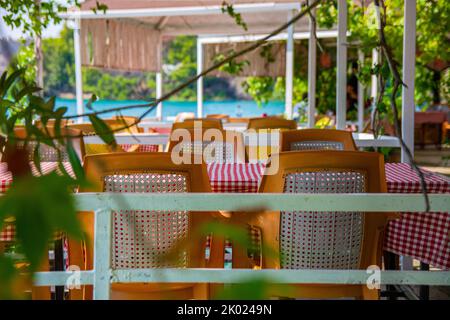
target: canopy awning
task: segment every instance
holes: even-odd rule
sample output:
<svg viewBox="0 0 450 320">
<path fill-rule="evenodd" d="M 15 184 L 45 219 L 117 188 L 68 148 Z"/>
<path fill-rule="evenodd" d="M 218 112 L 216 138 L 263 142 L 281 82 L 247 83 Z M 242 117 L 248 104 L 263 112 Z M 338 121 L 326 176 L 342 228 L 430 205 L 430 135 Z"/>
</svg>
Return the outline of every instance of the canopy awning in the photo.
<svg viewBox="0 0 450 320">
<path fill-rule="evenodd" d="M 101 0 L 109 8 L 105 11 L 92 11 L 97 5 L 97 0 L 88 0 L 81 5 L 81 9 L 74 9 L 61 16 L 81 20 L 81 59 L 82 65 L 110 69 L 156 72 L 161 69 L 161 63 L 162 41 L 165 36 L 188 35 L 245 35 L 266 34 L 271 32 L 287 22 L 286 12 L 301 9 L 300 1 L 292 0 L 272 1 L 258 0 L 245 0 L 231 1 L 235 12 L 241 14 L 242 20 L 246 23 L 246 28 L 237 24 L 234 18 L 223 12 L 222 0 L 171 0 L 167 1 L 135 0 L 128 1 L 112 0 Z M 251 61 L 252 67 L 247 67 L 244 74 L 255 75 L 270 75 L 275 76 L 284 74 L 284 62 L 278 61 L 268 67 L 260 55 L 260 51 L 255 51 L 242 58 Z M 306 16 L 295 23 L 295 31 L 309 31 L 308 19 Z M 218 50 L 218 46 L 214 45 L 205 56 L 209 59 L 209 54 Z M 282 49 L 275 45 L 278 56 L 284 56 Z"/>
<path fill-rule="evenodd" d="M 233 5 L 235 13 L 240 13 L 249 30 L 244 30 L 242 26 L 237 25 L 233 18 L 222 12 L 222 0 L 170 0 L 166 1 L 138 0 L 125 1 L 117 0 L 102 0 L 101 3 L 107 5 L 108 9 L 105 14 L 98 10 L 96 14 L 91 10 L 96 7 L 96 0 L 88 0 L 82 4 L 80 12 L 74 11 L 67 14 L 84 19 L 132 19 L 136 22 L 144 24 L 167 35 L 177 35 L 246 34 L 269 33 L 286 22 L 286 15 L 279 12 L 300 9 L 300 1 L 296 0 L 239 0 L 229 1 Z M 304 19 L 297 22 L 295 27 L 296 31 L 308 31 L 308 20 Z"/>
</svg>

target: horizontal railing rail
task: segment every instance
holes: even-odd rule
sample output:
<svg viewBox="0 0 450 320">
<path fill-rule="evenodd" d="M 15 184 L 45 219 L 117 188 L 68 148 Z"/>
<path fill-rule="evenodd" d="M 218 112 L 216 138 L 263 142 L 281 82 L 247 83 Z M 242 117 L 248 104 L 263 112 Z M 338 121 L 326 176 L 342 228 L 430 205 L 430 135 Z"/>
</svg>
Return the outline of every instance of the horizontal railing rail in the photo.
<svg viewBox="0 0 450 320">
<path fill-rule="evenodd" d="M 248 194 L 236 193 L 131 193 L 124 194 L 112 193 L 80 193 L 75 196 L 78 209 L 85 211 L 93 210 L 100 208 L 109 208 L 115 210 L 131 208 L 138 210 L 177 210 L 200 211 L 215 211 L 219 210 L 236 211 L 255 210 L 255 208 L 265 209 L 269 211 L 278 210 L 289 211 L 287 210 L 336 211 L 387 212 L 422 212 L 426 209 L 423 194 L 383 193 L 325 194 L 321 194 L 255 193 Z M 450 194 L 429 194 L 430 212 L 445 212 L 450 211 Z"/>
<path fill-rule="evenodd" d="M 259 279 L 274 283 L 356 284 L 366 285 L 376 277 L 378 285 L 450 285 L 450 271 L 382 271 L 376 268 L 365 270 L 281 270 L 265 269 L 261 270 L 239 269 L 139 269 L 114 270 L 111 268 L 112 212 L 123 209 L 146 210 L 230 211 L 236 212 L 262 210 L 273 211 L 277 210 L 328 211 L 392 212 L 422 212 L 425 207 L 423 195 L 418 194 L 250 194 L 172 193 L 168 194 L 136 193 L 121 194 L 113 193 L 82 193 L 74 195 L 79 211 L 95 211 L 94 270 L 84 271 L 67 271 L 39 272 L 35 274 L 35 285 L 40 286 L 76 284 L 81 285 L 94 285 L 94 299 L 109 299 L 111 283 L 122 282 L 187 283 L 237 283 Z M 429 194 L 430 212 L 450 212 L 450 196 L 445 194 Z"/>
</svg>

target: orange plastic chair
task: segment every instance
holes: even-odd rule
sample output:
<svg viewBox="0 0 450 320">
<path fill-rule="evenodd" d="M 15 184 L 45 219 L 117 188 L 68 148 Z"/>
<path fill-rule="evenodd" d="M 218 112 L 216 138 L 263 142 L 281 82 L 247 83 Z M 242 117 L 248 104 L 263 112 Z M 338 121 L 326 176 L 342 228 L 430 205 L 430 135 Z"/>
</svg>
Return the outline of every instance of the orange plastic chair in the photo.
<svg viewBox="0 0 450 320">
<path fill-rule="evenodd" d="M 263 129 L 297 129 L 297 122 L 294 120 L 289 120 L 277 117 L 266 117 L 262 118 L 250 118 L 248 124 L 247 129 L 252 129 L 256 130 Z"/>
<path fill-rule="evenodd" d="M 250 213 L 235 215 L 232 219 L 261 232 L 262 244 L 260 251 L 262 255 L 262 268 L 279 269 L 360 269 L 365 270 L 372 265 L 381 266 L 383 233 L 390 214 L 347 212 L 306 212 L 300 207 L 296 212 L 265 212 L 254 214 Z M 348 151 L 293 151 L 279 154 L 278 169 L 275 174 L 263 176 L 259 192 L 267 193 L 387 193 L 383 156 L 377 153 Z M 270 295 L 298 298 L 327 298 L 350 297 L 369 299 L 379 299 L 379 290 L 369 290 L 366 285 L 327 285 L 310 284 L 306 285 L 270 285 Z M 233 248 L 233 268 L 248 268 L 255 267 L 254 260 L 247 257 L 247 251 Z M 272 156 L 272 166 L 276 162 Z"/>
<path fill-rule="evenodd" d="M 61 126 L 66 126 L 68 124 L 74 123 L 73 120 L 69 119 L 62 119 L 61 122 Z M 55 120 L 53 119 L 49 119 L 46 123 L 47 126 L 54 126 L 55 122 Z M 37 126 L 42 126 L 42 121 L 39 119 L 38 119 L 34 121 L 34 124 Z"/>
<path fill-rule="evenodd" d="M 127 132 L 133 134 L 140 133 L 139 127 L 133 123 L 135 123 L 133 119 L 124 117 L 120 119 L 102 119 L 105 123 L 111 130 L 115 130 L 115 133 L 122 133 Z M 125 152 L 125 151 L 119 144 L 114 148 L 108 145 L 104 144 L 86 144 L 86 154 L 91 155 L 96 154 L 116 152 Z M 90 123 L 77 123 L 73 124 L 69 124 L 67 128 L 74 128 L 82 131 L 84 135 L 95 135 L 95 131 L 93 125 Z M 126 150 L 126 152 L 132 152 L 139 150 L 139 144 L 135 144 Z M 128 128 L 124 128 L 128 126 Z"/>
<path fill-rule="evenodd" d="M 245 150 L 242 133 L 235 131 L 231 131 L 214 128 L 191 129 L 177 128 L 171 132 L 168 147 L 168 153 L 174 152 L 186 161 L 195 161 L 197 158 L 206 163 L 216 162 L 221 163 L 245 163 Z"/>
<path fill-rule="evenodd" d="M 223 127 L 222 120 L 218 118 L 195 118 L 191 119 L 185 119 L 183 122 L 186 127 L 190 129 L 194 129 L 195 125 L 199 126 L 200 123 L 202 128 L 210 128 L 221 129 L 222 131 Z"/>
<path fill-rule="evenodd" d="M 163 268 L 204 267 L 223 268 L 223 241 L 213 238 L 211 245 L 211 254 L 208 262 L 205 256 L 206 236 L 198 234 L 200 230 L 221 215 L 215 212 L 198 214 L 183 211 L 175 212 L 168 212 L 123 210 L 114 213 L 113 223 L 115 227 L 113 234 L 112 265 L 114 269 Z M 87 156 L 84 163 L 86 176 L 92 185 L 79 188 L 79 192 L 155 192 L 160 193 L 211 192 L 206 166 L 198 164 L 187 165 L 173 163 L 169 153 L 113 153 L 100 155 Z M 149 283 L 127 284 L 112 284 L 111 299 L 208 299 L 210 287 L 206 284 L 191 284 L 175 283 L 171 284 Z M 69 258 L 71 264 L 82 266 L 83 270 L 91 270 L 93 266 L 94 216 L 93 212 L 82 212 L 79 216 L 86 234 L 85 242 L 69 240 Z M 92 286 L 85 286 L 80 290 L 71 290 L 71 299 L 92 299 Z M 181 245 L 178 241 L 184 241 Z"/>
<path fill-rule="evenodd" d="M 228 120 L 229 123 L 241 123 L 246 124 L 248 125 L 250 118 L 238 117 L 229 117 Z"/>
<path fill-rule="evenodd" d="M 348 131 L 328 129 L 303 129 L 299 130 L 280 131 L 281 151 L 290 151 L 313 150 L 341 150 L 356 151 L 358 150 L 353 139 L 352 133 Z"/>
<path fill-rule="evenodd" d="M 135 131 L 137 128 L 137 132 L 141 133 L 144 132 L 144 128 L 139 127 L 138 121 L 139 119 L 138 117 L 130 116 L 114 116 L 110 119 L 120 121 L 129 125 L 133 125 L 131 127 L 132 132 L 134 133 L 136 133 L 132 131 Z"/>
<path fill-rule="evenodd" d="M 206 118 L 209 119 L 218 119 L 228 121 L 229 117 L 230 119 L 229 115 L 225 114 L 210 114 L 206 115 Z"/>
<path fill-rule="evenodd" d="M 297 122 L 294 120 L 289 120 L 273 116 L 272 117 L 256 118 L 250 118 L 247 128 L 247 134 L 249 135 L 250 141 L 254 141 L 251 135 L 257 134 L 257 145 L 247 145 L 246 147 L 247 157 L 249 162 L 266 162 L 272 153 L 279 153 L 279 138 L 278 133 L 284 130 L 297 129 Z M 271 141 L 271 145 L 260 145 L 261 135 L 267 135 L 271 138 L 267 141 L 276 139 L 275 146 Z M 276 133 L 276 137 L 271 133 Z"/>
<path fill-rule="evenodd" d="M 175 123 L 177 122 L 181 122 L 185 120 L 186 119 L 191 119 L 195 118 L 195 113 L 191 112 L 182 112 L 177 114 L 173 122 Z"/>
<path fill-rule="evenodd" d="M 82 161 L 86 153 L 81 131 L 71 128 L 64 127 L 60 129 L 60 135 L 62 136 L 66 143 L 71 142 L 73 147 L 79 158 Z M 39 147 L 39 152 L 41 161 L 46 162 L 56 162 L 60 161 L 58 152 L 54 148 L 40 142 Z M 30 161 L 33 161 L 33 153 L 38 144 L 31 136 L 27 143 L 27 150 L 29 153 L 29 157 Z M 28 137 L 25 127 L 21 126 L 14 127 L 14 133 L 17 138 L 25 139 Z M 63 161 L 69 161 L 65 146 L 63 146 L 55 139 L 55 146 L 59 149 L 62 162 Z M 50 136 L 55 136 L 54 127 L 48 125 L 47 129 Z M 22 139 L 17 141 L 19 146 L 25 143 Z M 5 153 L 2 153 L 1 157 L 1 161 L 5 161 Z"/>
</svg>

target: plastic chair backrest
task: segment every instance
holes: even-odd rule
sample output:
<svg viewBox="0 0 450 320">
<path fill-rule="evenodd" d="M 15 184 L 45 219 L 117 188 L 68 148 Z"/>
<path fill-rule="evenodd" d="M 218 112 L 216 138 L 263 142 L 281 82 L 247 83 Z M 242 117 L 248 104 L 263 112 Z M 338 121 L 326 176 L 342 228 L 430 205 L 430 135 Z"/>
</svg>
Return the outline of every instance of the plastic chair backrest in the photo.
<svg viewBox="0 0 450 320">
<path fill-rule="evenodd" d="M 26 139 L 27 149 L 30 161 L 33 161 L 34 151 L 39 144 L 39 149 L 40 161 L 47 162 L 70 161 L 67 152 L 66 147 L 63 145 L 55 138 L 54 143 L 59 152 L 54 148 L 43 143 L 39 143 L 27 134 L 26 127 L 19 126 L 14 128 L 14 133 L 17 138 Z M 79 130 L 64 127 L 60 129 L 60 134 L 66 145 L 70 141 L 81 162 L 85 155 L 85 146 L 81 131 Z M 54 127 L 48 126 L 47 128 L 50 136 L 55 136 Z M 25 145 L 25 140 L 17 140 L 17 144 L 19 147 Z M 4 161 L 4 154 L 2 154 L 2 161 Z"/>
<path fill-rule="evenodd" d="M 302 129 L 300 130 L 289 130 L 280 132 L 281 147 L 281 151 L 321 150 L 337 150 L 358 151 L 351 132 L 342 130 L 324 129 Z"/>
<path fill-rule="evenodd" d="M 266 117 L 262 118 L 250 118 L 248 124 L 247 129 L 252 129 L 256 130 L 263 129 L 297 129 L 297 122 L 294 120 L 289 120 L 277 117 Z"/>
<path fill-rule="evenodd" d="M 381 265 L 380 234 L 387 222 L 387 214 L 347 212 L 329 212 L 325 213 L 303 212 L 300 207 L 298 211 L 267 214 L 257 218 L 262 221 L 263 247 L 272 247 L 279 255 L 263 255 L 263 268 L 309 268 L 364 269 L 371 265 Z M 277 162 L 272 159 L 272 164 L 277 163 L 278 167 L 276 174 L 263 176 L 259 191 L 265 193 L 269 192 L 282 193 L 360 193 L 387 192 L 383 156 L 377 153 L 350 151 L 294 151 L 279 153 Z"/>
<path fill-rule="evenodd" d="M 180 157 L 186 156 L 186 160 L 193 161 L 196 159 L 201 159 L 201 162 L 209 163 L 213 162 L 224 163 L 241 163 L 245 162 L 245 150 L 242 133 L 234 131 L 230 131 L 213 128 L 203 128 L 202 130 L 178 128 L 172 131 L 169 139 L 168 150 L 169 153 L 175 152 Z"/>
<path fill-rule="evenodd" d="M 205 267 L 205 238 L 196 234 L 203 225 L 213 218 L 212 214 L 193 214 L 183 211 L 169 212 L 132 210 L 133 209 L 114 212 L 113 221 L 113 238 L 112 265 L 114 269 L 176 267 Z M 114 153 L 98 155 L 87 156 L 84 165 L 86 177 L 92 184 L 80 188 L 79 192 L 115 192 L 119 193 L 128 192 L 160 193 L 175 192 L 211 192 L 206 166 L 200 164 L 186 165 L 173 163 L 169 153 Z M 94 213 L 84 213 L 79 215 L 86 235 L 86 241 L 81 244 L 76 241 L 70 241 L 69 245 L 71 249 L 69 258 L 72 264 L 84 265 L 84 269 L 89 270 L 93 269 Z M 91 298 L 92 291 L 87 290 L 85 298 Z M 132 289 L 137 286 L 123 284 L 125 288 Z"/>
</svg>

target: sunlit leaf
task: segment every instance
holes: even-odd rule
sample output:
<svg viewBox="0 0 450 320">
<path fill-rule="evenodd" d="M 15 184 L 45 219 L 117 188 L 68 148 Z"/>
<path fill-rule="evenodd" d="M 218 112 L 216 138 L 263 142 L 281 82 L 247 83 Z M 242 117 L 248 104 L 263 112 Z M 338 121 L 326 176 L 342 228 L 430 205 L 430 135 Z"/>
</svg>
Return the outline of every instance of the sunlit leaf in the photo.
<svg viewBox="0 0 450 320">
<path fill-rule="evenodd" d="M 83 168 L 80 160 L 73 146 L 72 141 L 69 140 L 66 145 L 66 149 L 71 166 L 74 173 L 78 181 L 79 180 L 84 180 L 85 176 Z"/>
<path fill-rule="evenodd" d="M 2 86 L 0 89 L 0 91 L 3 95 L 4 96 L 10 89 L 13 83 L 22 75 L 23 75 L 24 71 L 23 69 L 19 69 L 10 74 L 2 84 Z"/>
</svg>

